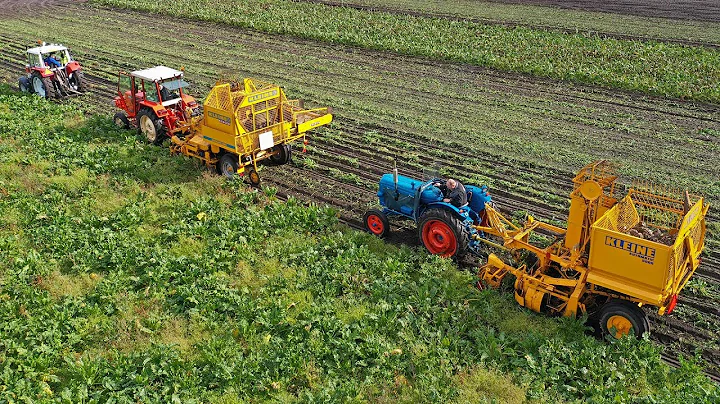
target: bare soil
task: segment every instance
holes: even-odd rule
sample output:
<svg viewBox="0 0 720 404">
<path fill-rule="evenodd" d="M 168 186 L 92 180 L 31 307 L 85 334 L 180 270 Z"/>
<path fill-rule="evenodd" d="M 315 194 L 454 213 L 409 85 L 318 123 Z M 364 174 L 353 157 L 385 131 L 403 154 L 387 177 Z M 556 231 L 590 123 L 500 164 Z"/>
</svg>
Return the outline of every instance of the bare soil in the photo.
<svg viewBox="0 0 720 404">
<path fill-rule="evenodd" d="M 601 1 L 589 0 L 486 0 L 491 2 L 517 4 L 527 4 L 549 6 L 554 6 L 562 8 L 613 13 L 620 14 L 688 20 L 709 21 L 716 22 L 720 21 L 720 2 L 713 0 L 605 0 Z"/>
<path fill-rule="evenodd" d="M 88 0 L 0 0 L 0 17 L 14 16 L 21 14 L 31 13 L 39 9 L 60 4 L 77 3 L 84 2 Z"/>
</svg>

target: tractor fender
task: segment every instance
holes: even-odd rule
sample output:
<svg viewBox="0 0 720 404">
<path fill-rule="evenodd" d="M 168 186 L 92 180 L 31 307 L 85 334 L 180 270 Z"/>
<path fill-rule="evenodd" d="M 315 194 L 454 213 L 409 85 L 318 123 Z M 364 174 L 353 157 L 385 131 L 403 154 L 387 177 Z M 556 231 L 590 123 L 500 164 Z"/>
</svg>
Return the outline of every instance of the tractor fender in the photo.
<svg viewBox="0 0 720 404">
<path fill-rule="evenodd" d="M 67 73 L 69 74 L 81 69 L 81 65 L 76 61 L 70 61 L 65 67 Z"/>
<path fill-rule="evenodd" d="M 54 76 L 54 72 L 52 72 L 49 68 L 39 67 L 32 67 L 30 72 L 36 72 L 43 78 L 51 77 Z"/>
<path fill-rule="evenodd" d="M 157 117 L 161 118 L 166 116 L 168 115 L 168 111 L 162 104 L 158 103 L 156 104 L 151 106 L 152 110 L 153 110 Z"/>
<path fill-rule="evenodd" d="M 455 215 L 462 220 L 468 220 L 472 221 L 468 213 L 467 213 L 469 209 L 467 207 L 459 208 L 449 203 L 443 202 L 433 202 L 425 205 L 421 210 L 418 216 L 423 215 L 421 214 L 430 209 L 443 209 L 447 210 L 451 212 Z"/>
</svg>

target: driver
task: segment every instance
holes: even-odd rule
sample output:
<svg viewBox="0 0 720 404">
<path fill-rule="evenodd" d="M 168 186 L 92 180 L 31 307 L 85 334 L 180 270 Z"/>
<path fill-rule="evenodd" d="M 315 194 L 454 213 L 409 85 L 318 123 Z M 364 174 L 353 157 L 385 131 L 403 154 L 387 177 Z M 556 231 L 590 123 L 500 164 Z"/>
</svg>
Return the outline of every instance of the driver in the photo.
<svg viewBox="0 0 720 404">
<path fill-rule="evenodd" d="M 163 102 L 165 101 L 172 100 L 178 98 L 179 98 L 178 94 L 174 91 L 169 90 L 169 89 L 161 84 L 159 86 L 160 92 L 160 96 Z"/>
<path fill-rule="evenodd" d="M 443 193 L 444 197 L 443 202 L 450 203 L 454 206 L 460 208 L 468 203 L 466 190 L 462 183 L 454 179 L 450 178 L 445 181 L 445 183 L 439 182 L 433 184 L 440 189 Z"/>
<path fill-rule="evenodd" d="M 62 65 L 59 60 L 58 61 L 57 55 L 52 54 L 48 54 L 44 59 L 44 63 L 50 67 L 51 68 L 57 68 L 62 67 Z"/>
<path fill-rule="evenodd" d="M 161 99 L 162 101 L 166 101 L 171 99 L 172 98 L 171 93 L 168 89 L 161 84 L 159 86 Z"/>
</svg>

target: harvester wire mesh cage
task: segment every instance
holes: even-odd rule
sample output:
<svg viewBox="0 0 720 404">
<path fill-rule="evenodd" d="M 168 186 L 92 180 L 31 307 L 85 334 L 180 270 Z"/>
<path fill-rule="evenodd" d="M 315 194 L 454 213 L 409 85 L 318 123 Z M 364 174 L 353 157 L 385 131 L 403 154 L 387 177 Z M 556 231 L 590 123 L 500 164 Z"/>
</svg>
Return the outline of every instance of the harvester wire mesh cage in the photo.
<svg viewBox="0 0 720 404">
<path fill-rule="evenodd" d="M 587 165 L 581 169 L 573 179 L 574 186 L 574 190 L 576 190 L 586 182 L 591 180 L 595 182 L 604 189 L 610 187 L 609 189 L 606 189 L 606 195 L 612 196 L 614 192 L 614 185 L 617 178 L 616 171 L 616 166 L 607 160 L 602 160 Z"/>
<path fill-rule="evenodd" d="M 644 181 L 635 181 L 629 193 L 635 204 L 637 210 L 640 217 L 640 221 L 648 225 L 672 232 L 677 231 L 680 227 L 685 215 L 692 205 L 698 201 L 700 197 L 675 188 L 660 185 Z"/>
</svg>

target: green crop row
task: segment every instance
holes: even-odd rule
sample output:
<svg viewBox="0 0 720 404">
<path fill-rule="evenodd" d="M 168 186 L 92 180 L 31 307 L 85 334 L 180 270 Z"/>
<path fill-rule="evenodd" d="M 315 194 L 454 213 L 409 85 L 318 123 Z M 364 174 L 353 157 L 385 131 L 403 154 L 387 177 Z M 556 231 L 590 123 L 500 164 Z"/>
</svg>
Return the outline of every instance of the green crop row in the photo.
<svg viewBox="0 0 720 404">
<path fill-rule="evenodd" d="M 704 42 L 712 44 L 720 44 L 720 24 L 711 22 L 687 20 L 677 20 L 666 18 L 654 18 L 629 15 L 604 13 L 527 4 L 516 4 L 471 0 L 334 0 L 330 2 L 348 6 L 356 5 L 370 7 L 385 7 L 393 10 L 429 13 L 466 19 L 475 19 L 491 23 L 516 24 L 555 29 L 589 32 L 609 33 L 610 35 L 633 36 L 663 40 L 674 40 Z"/>
<path fill-rule="evenodd" d="M 269 400 L 288 402 L 474 402 L 571 401 L 578 400 L 609 401 L 713 402 L 720 399 L 720 392 L 691 361 L 679 369 L 668 368 L 651 342 L 628 339 L 606 344 L 585 335 L 579 321 L 553 319 L 518 308 L 510 296 L 472 288 L 473 275 L 458 271 L 452 263 L 408 248 L 392 247 L 368 235 L 340 227 L 332 210 L 272 199 L 273 191 L 254 192 L 209 173 L 187 158 L 169 156 L 164 148 L 145 145 L 134 133 L 117 129 L 107 117 L 83 118 L 70 104 L 56 105 L 31 96 L 20 96 L 0 85 L 0 281 L 0 402 L 200 402 L 223 403 Z"/>
<path fill-rule="evenodd" d="M 130 8 L 182 17 L 225 23 L 260 31 L 294 36 L 332 43 L 349 45 L 464 63 L 550 78 L 643 92 L 676 98 L 720 103 L 720 52 L 710 49 L 651 42 L 606 39 L 578 34 L 566 34 L 520 27 L 514 28 L 435 18 L 417 17 L 281 0 L 249 0 L 241 2 L 229 0 L 168 0 L 158 1 L 136 0 L 92 0 L 97 4 Z M 339 51 L 329 47 L 326 52 Z M 222 35 L 221 26 L 217 32 Z"/>
</svg>

